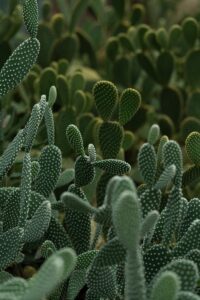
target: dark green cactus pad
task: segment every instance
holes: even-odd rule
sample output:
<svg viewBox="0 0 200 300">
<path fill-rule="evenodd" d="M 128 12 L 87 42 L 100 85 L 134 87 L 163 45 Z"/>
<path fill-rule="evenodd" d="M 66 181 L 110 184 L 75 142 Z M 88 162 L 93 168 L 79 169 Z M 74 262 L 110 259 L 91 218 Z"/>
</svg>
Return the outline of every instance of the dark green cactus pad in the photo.
<svg viewBox="0 0 200 300">
<path fill-rule="evenodd" d="M 182 194 L 181 188 L 173 187 L 169 195 L 168 200 L 166 207 L 166 211 L 165 216 L 163 234 L 163 243 L 165 244 L 169 244 L 170 240 L 171 241 L 173 234 L 179 226 L 180 225 L 181 217 L 182 206 L 183 204 L 181 200 Z"/>
<path fill-rule="evenodd" d="M 182 24 L 182 29 L 183 35 L 186 41 L 191 48 L 195 43 L 198 37 L 199 29 L 199 25 L 196 19 L 191 17 L 189 17 L 185 19 Z"/>
<path fill-rule="evenodd" d="M 102 154 L 103 158 L 107 159 L 108 158 L 116 158 L 118 154 L 122 144 L 123 138 L 123 132 L 122 128 L 118 122 L 105 122 L 100 125 L 99 132 L 99 141 Z"/>
<path fill-rule="evenodd" d="M 119 107 L 119 121 L 121 125 L 124 125 L 132 118 L 139 108 L 141 104 L 141 98 L 140 94 L 136 90 L 129 88 L 124 90 L 120 98 Z"/>
<path fill-rule="evenodd" d="M 175 236 L 176 242 L 178 242 L 182 237 L 182 236 L 185 232 L 183 233 L 181 229 L 186 219 L 187 214 L 188 210 L 188 200 L 186 198 L 182 197 L 181 198 L 181 202 L 182 202 L 181 206 L 180 219 L 179 225 L 176 231 Z"/>
<path fill-rule="evenodd" d="M 181 236 L 186 233 L 193 221 L 196 221 L 194 220 L 199 219 L 200 211 L 200 200 L 198 198 L 195 198 L 191 199 L 188 205 L 188 208 L 187 213 L 181 225 L 180 232 Z"/>
<path fill-rule="evenodd" d="M 95 169 L 94 167 L 87 156 L 79 156 L 76 161 L 75 164 L 75 183 L 77 187 L 79 187 L 87 185 L 93 181 L 94 179 L 95 173 Z"/>
<path fill-rule="evenodd" d="M 7 188 L 6 193 L 8 195 L 4 195 L 4 197 L 6 196 L 7 199 L 5 199 L 3 214 L 2 218 L 3 224 L 3 231 L 6 231 L 13 228 L 18 225 L 19 216 L 20 212 L 20 190 L 17 191 L 16 189 L 10 190 L 9 191 Z M 2 191 L 1 189 L 0 195 L 3 196 L 3 189 Z M 12 210 L 11 208 L 12 206 Z"/>
<path fill-rule="evenodd" d="M 70 169 L 67 169 L 61 173 L 57 183 L 56 186 L 57 187 L 61 187 L 67 185 L 73 181 L 74 177 L 74 169 L 72 168 L 68 168 Z"/>
<path fill-rule="evenodd" d="M 36 62 L 39 52 L 40 49 L 40 45 L 39 41 L 35 38 L 29 38 L 22 43 L 18 47 L 12 54 L 6 62 L 2 68 L 0 72 L 0 96 L 4 96 L 8 91 L 13 89 L 18 84 L 22 81 L 31 68 L 34 63 Z"/>
<path fill-rule="evenodd" d="M 89 250 L 90 240 L 91 225 L 90 216 L 89 214 L 83 214 L 79 212 L 70 210 L 71 209 L 67 209 L 65 213 L 64 223 L 63 224 L 66 230 L 66 231 L 70 238 L 72 242 L 74 248 L 77 254 L 79 254 L 83 253 L 88 250 Z"/>
<path fill-rule="evenodd" d="M 152 186 L 153 185 L 155 181 L 156 171 L 157 162 L 156 153 L 154 148 L 151 144 L 147 143 L 144 143 L 140 149 L 138 155 L 138 160 L 139 170 L 145 182 L 146 183 L 150 186 Z"/>
<path fill-rule="evenodd" d="M 52 254 L 55 252 L 56 252 L 56 248 L 53 242 L 49 240 L 45 240 L 42 244 L 40 250 L 41 251 L 41 255 L 42 257 L 47 258 Z"/>
<path fill-rule="evenodd" d="M 32 218 L 26 224 L 23 239 L 24 242 L 34 242 L 40 240 L 44 235 L 44 234 L 47 230 L 50 222 L 51 216 L 51 205 L 49 201 L 44 201 L 38 208 Z"/>
<path fill-rule="evenodd" d="M 65 26 L 65 22 L 64 15 L 60 13 L 55 13 L 52 18 L 51 22 L 52 24 L 52 28 L 54 32 L 57 37 L 61 37 L 64 32 Z"/>
<path fill-rule="evenodd" d="M 69 209 L 66 209 L 65 212 L 64 225 L 69 236 L 73 244 L 75 251 L 79 254 L 80 254 L 89 250 L 90 241 L 91 225 L 91 218 L 90 213 L 83 214 L 83 213 Z M 89 204 L 87 199 L 86 199 L 84 194 L 80 189 L 73 185 L 71 185 L 68 190 L 70 192 L 80 197 L 81 200 L 85 203 Z"/>
<path fill-rule="evenodd" d="M 134 144 L 135 140 L 135 136 L 132 132 L 127 130 L 127 131 L 124 132 L 124 137 L 123 141 L 122 148 L 126 151 L 130 149 L 131 149 Z"/>
<path fill-rule="evenodd" d="M 199 118 L 188 116 L 190 117 L 186 117 L 181 123 L 180 134 L 180 138 L 183 140 L 181 141 L 185 141 L 188 135 L 194 131 L 200 131 L 200 122 Z"/>
<path fill-rule="evenodd" d="M 118 96 L 118 92 L 116 86 L 112 83 L 108 81 L 100 81 L 96 83 L 93 89 L 93 94 L 97 109 L 100 115 L 105 121 L 109 120 L 113 112 L 116 105 Z"/>
<path fill-rule="evenodd" d="M 41 110 L 39 104 L 35 104 L 32 110 L 31 115 L 26 126 L 24 130 L 25 132 L 25 136 L 24 147 L 26 152 L 29 152 L 31 149 L 33 145 L 35 137 L 36 137 L 37 133 L 41 120 Z"/>
<path fill-rule="evenodd" d="M 156 31 L 156 38 L 157 42 L 160 46 L 161 48 L 166 49 L 168 46 L 168 41 L 169 43 L 168 37 L 168 33 L 165 28 L 161 27 Z"/>
<path fill-rule="evenodd" d="M 110 37 L 107 42 L 106 47 L 106 54 L 109 60 L 111 61 L 115 60 L 116 57 L 118 53 L 119 47 L 119 42 L 117 38 L 115 37 Z"/>
<path fill-rule="evenodd" d="M 23 14 L 24 20 L 27 30 L 32 38 L 34 38 L 37 36 L 38 24 L 38 5 L 37 0 L 26 0 L 24 1 L 23 2 Z"/>
<path fill-rule="evenodd" d="M 144 218 L 151 210 L 159 210 L 160 205 L 161 201 L 161 193 L 160 191 L 153 188 L 148 188 L 150 189 L 146 189 L 146 191 L 144 191 L 140 197 L 142 213 Z"/>
<path fill-rule="evenodd" d="M 8 146 L 7 148 L 2 155 L 0 159 L 0 178 L 2 179 L 3 176 L 9 171 L 13 164 L 17 156 L 23 145 L 24 141 L 24 133 L 21 129 L 13 140 Z"/>
<path fill-rule="evenodd" d="M 178 260 L 174 260 L 162 268 L 158 274 L 154 277 L 153 281 L 154 283 L 155 279 L 159 277 L 162 272 L 167 271 L 172 271 L 176 273 L 180 280 L 181 284 L 181 290 L 184 291 L 194 291 L 195 288 L 197 284 L 198 276 L 198 271 L 197 267 L 195 263 L 187 259 L 176 259 Z"/>
<path fill-rule="evenodd" d="M 35 181 L 34 190 L 42 195 L 43 195 L 48 198 L 56 186 L 61 170 L 61 165 L 62 157 L 59 148 L 53 145 L 49 145 L 51 146 L 47 146 L 42 150 L 40 158 L 39 157 L 40 170 L 37 177 Z"/>
<path fill-rule="evenodd" d="M 78 115 L 86 111 L 87 103 L 87 98 L 85 93 L 81 90 L 77 90 L 74 94 L 73 98 L 74 104 L 76 108 L 76 110 Z"/>
<path fill-rule="evenodd" d="M 198 249 L 195 249 L 191 250 L 183 257 L 190 260 L 197 264 L 198 270 L 200 270 L 200 250 Z"/>
<path fill-rule="evenodd" d="M 185 146 L 187 154 L 190 159 L 194 164 L 199 165 L 200 163 L 200 155 L 199 151 L 200 147 L 200 133 L 198 132 L 192 132 L 187 138 L 185 142 Z"/>
<path fill-rule="evenodd" d="M 97 267 L 95 262 L 96 260 L 95 258 L 91 266 L 88 271 L 86 283 L 89 288 L 89 293 L 91 289 L 94 298 L 90 298 L 88 299 L 92 299 L 109 298 L 114 299 L 116 296 L 116 290 L 115 273 L 114 268 L 106 267 Z"/>
<path fill-rule="evenodd" d="M 43 94 L 48 95 L 50 87 L 56 85 L 56 79 L 57 75 L 55 70 L 51 67 L 48 67 L 43 70 L 41 74 L 39 84 L 40 90 L 40 94 Z"/>
<path fill-rule="evenodd" d="M 181 186 L 182 178 L 182 154 L 181 149 L 178 143 L 174 141 L 170 141 L 166 143 L 165 144 L 163 147 L 163 158 L 164 166 L 167 167 L 168 167 L 173 164 L 176 166 L 176 174 L 174 178 L 174 184 L 179 187 Z"/>
<path fill-rule="evenodd" d="M 31 158 L 29 153 L 25 153 L 23 160 L 22 172 L 21 176 L 20 195 L 20 206 L 19 223 L 19 227 L 24 228 L 25 226 L 28 215 L 30 205 L 31 197 L 31 179 L 32 181 L 31 172 Z"/>
<path fill-rule="evenodd" d="M 193 49 L 188 55 L 186 59 L 185 68 L 185 78 L 189 85 L 194 88 L 198 88 L 200 83 L 200 76 L 199 72 L 200 64 L 200 50 Z"/>
<path fill-rule="evenodd" d="M 56 144 L 60 149 L 61 150 L 63 155 L 66 156 L 71 152 L 71 148 L 66 138 L 66 129 L 68 125 L 72 124 L 76 124 L 76 111 L 74 107 L 72 107 L 68 106 L 65 111 L 61 111 L 55 120 L 56 130 Z"/>
<path fill-rule="evenodd" d="M 167 248 L 160 244 L 152 246 L 149 250 L 148 250 L 144 253 L 143 257 L 144 263 L 145 273 L 145 277 L 147 284 L 150 283 L 153 278 L 163 266 L 167 265 L 172 259 L 172 256 L 170 252 Z"/>
<path fill-rule="evenodd" d="M 118 84 L 124 86 L 130 86 L 131 84 L 131 70 L 132 72 L 131 66 L 131 62 L 128 56 L 121 56 L 119 58 L 118 56 L 114 63 L 113 68 L 113 76 L 114 76 L 113 80 Z"/>
<path fill-rule="evenodd" d="M 123 161 L 115 159 L 105 159 L 105 160 L 94 162 L 96 163 L 93 163 L 94 166 L 99 168 L 108 173 L 115 175 L 122 175 L 127 173 L 130 172 L 131 168 L 131 166 L 127 163 Z"/>
<path fill-rule="evenodd" d="M 190 184 L 200 178 L 200 166 L 193 166 L 191 167 L 190 167 L 186 170 L 185 171 L 183 174 L 182 181 L 182 185 L 185 186 Z"/>
<path fill-rule="evenodd" d="M 191 116 L 198 118 L 200 118 L 200 111 L 199 102 L 200 96 L 200 92 L 196 91 L 194 92 L 190 95 L 190 96 L 188 100 L 187 111 L 188 115 Z"/>
<path fill-rule="evenodd" d="M 175 24 L 173 25 L 172 25 L 169 31 L 169 47 L 172 48 L 176 47 L 181 37 L 182 33 L 182 27 L 180 25 L 176 24 Z"/>
<path fill-rule="evenodd" d="M 67 299 L 72 300 L 77 296 L 80 291 L 84 286 L 86 283 L 86 279 L 87 269 L 92 262 L 95 257 L 97 253 L 97 251 L 95 250 L 90 250 L 92 251 L 88 251 L 78 256 L 77 263 L 75 270 L 72 273 L 69 280 L 69 285 L 67 289 Z"/>
<path fill-rule="evenodd" d="M 52 53 L 52 58 L 55 60 L 63 59 L 67 59 L 68 61 L 72 61 L 75 57 L 78 51 L 79 46 L 79 42 L 77 36 L 74 34 L 66 34 L 66 35 L 56 41 L 53 46 Z"/>
<path fill-rule="evenodd" d="M 134 48 L 129 37 L 126 33 L 119 33 L 118 38 L 118 39 L 120 43 L 120 45 L 123 49 L 125 51 L 128 53 L 132 51 L 133 51 Z"/>
<path fill-rule="evenodd" d="M 176 257 L 182 256 L 184 255 L 191 250 L 196 249 L 200 249 L 200 239 L 198 238 L 200 229 L 200 220 L 196 220 L 192 222 L 192 223 L 185 234 L 183 236 L 180 241 L 176 244 L 176 246 L 173 251 L 173 255 Z"/>
<path fill-rule="evenodd" d="M 44 116 L 45 120 L 46 129 L 47 129 L 48 144 L 50 145 L 54 145 L 55 141 L 55 129 L 53 113 L 51 108 L 48 103 L 48 105 L 46 107 Z"/>
<path fill-rule="evenodd" d="M 63 105 L 65 106 L 69 105 L 70 97 L 70 93 L 69 95 L 70 91 L 69 84 L 65 76 L 64 75 L 61 75 L 57 76 L 56 84 L 58 92 L 59 98 L 60 98 Z"/>
<path fill-rule="evenodd" d="M 172 54 L 168 51 L 164 51 L 162 52 L 161 52 L 157 59 L 156 64 L 158 74 L 160 83 L 163 85 L 167 85 L 169 82 L 171 78 L 173 72 L 174 66 L 174 59 Z"/>
<path fill-rule="evenodd" d="M 62 224 L 59 223 L 56 218 L 52 216 L 50 222 L 47 232 L 45 234 L 45 239 L 49 240 L 53 242 L 57 250 L 65 247 L 72 247 L 72 243 Z"/>
<path fill-rule="evenodd" d="M 117 237 L 115 237 L 107 242 L 100 250 L 97 255 L 95 259 L 95 266 L 98 267 L 110 266 L 118 264 L 124 261 L 125 259 L 126 252 L 124 248 Z"/>
<path fill-rule="evenodd" d="M 43 67 L 49 66 L 50 61 L 52 53 L 52 46 L 55 41 L 55 35 L 51 28 L 48 24 L 44 23 L 40 23 L 38 27 L 38 40 L 40 41 L 41 45 L 40 54 L 39 52 L 38 60 L 39 64 Z"/>
<path fill-rule="evenodd" d="M 160 108 L 162 113 L 167 115 L 172 119 L 175 124 L 178 124 L 182 115 L 183 103 L 183 98 L 182 100 L 181 94 L 179 90 L 173 87 L 166 87 L 161 91 L 160 98 Z"/>
<path fill-rule="evenodd" d="M 75 152 L 77 156 L 78 155 L 84 156 L 85 152 L 84 151 L 83 140 L 80 132 L 78 128 L 74 125 L 69 125 L 66 130 L 66 135 L 69 143 Z"/>
<path fill-rule="evenodd" d="M 159 126 L 162 133 L 162 134 L 166 135 L 170 138 L 174 135 L 175 129 L 174 123 L 173 122 L 171 118 L 164 114 L 159 114 L 158 117 L 158 121 L 157 121 Z"/>
<path fill-rule="evenodd" d="M 84 76 L 81 71 L 76 71 L 70 79 L 70 89 L 71 97 L 73 98 L 76 91 L 80 90 L 84 90 L 85 88 L 86 81 Z"/>
<path fill-rule="evenodd" d="M 22 241 L 23 229 L 18 227 L 15 227 L 5 232 L 0 235 L 0 270 L 3 270 L 14 262 L 18 255 L 22 246 L 21 243 Z"/>
<path fill-rule="evenodd" d="M 149 57 L 149 56 L 141 52 L 137 54 L 137 57 L 139 64 L 141 67 L 148 75 L 150 77 L 157 82 L 158 78 L 158 76 L 156 68 L 153 62 Z"/>
<path fill-rule="evenodd" d="M 72 13 L 70 21 L 69 28 L 70 32 L 73 32 L 75 29 L 76 24 L 78 23 L 79 19 L 82 15 L 86 9 L 89 4 L 89 1 L 87 0 L 83 2 L 84 1 L 78 0 L 80 1 L 77 1 L 75 5 L 74 5 L 71 13 Z"/>
<path fill-rule="evenodd" d="M 138 3 L 136 3 L 132 5 L 131 18 L 131 24 L 135 25 L 139 24 L 143 21 L 145 14 L 146 10 L 145 12 L 145 8 L 142 4 Z"/>
<path fill-rule="evenodd" d="M 0 195 L 4 205 L 3 210 L 3 230 L 5 231 L 12 228 L 17 226 L 18 224 L 19 217 L 20 211 L 20 196 L 21 192 L 20 188 L 5 188 L 7 189 L 2 188 L 1 190 L 0 188 Z M 32 217 L 38 208 L 46 199 L 41 195 L 35 192 L 31 192 L 31 198 L 29 204 L 28 219 L 32 218 Z"/>
<path fill-rule="evenodd" d="M 106 173 L 103 173 L 98 181 L 96 191 L 96 197 L 97 205 L 98 207 L 102 205 L 103 203 L 106 191 L 106 187 L 109 181 L 113 176 L 113 174 L 108 173 L 104 172 Z"/>
</svg>

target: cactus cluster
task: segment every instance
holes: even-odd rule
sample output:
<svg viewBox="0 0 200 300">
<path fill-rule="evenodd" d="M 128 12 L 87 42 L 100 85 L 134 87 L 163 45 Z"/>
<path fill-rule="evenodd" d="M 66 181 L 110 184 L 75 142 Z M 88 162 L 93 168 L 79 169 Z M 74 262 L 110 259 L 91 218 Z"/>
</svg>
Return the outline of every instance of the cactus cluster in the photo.
<svg viewBox="0 0 200 300">
<path fill-rule="evenodd" d="M 199 92 L 199 17 L 187 17 L 177 25 L 155 28 L 154 24 L 145 24 L 145 7 L 140 4 L 131 5 L 128 1 L 117 0 L 107 3 L 103 1 L 66 1 L 9 0 L 7 15 L 0 13 L 0 49 L 2 56 L 0 63 L 0 262 L 0 300 L 73 300 L 77 299 L 98 300 L 200 300 L 200 209 L 199 186 L 200 171 Z M 21 37 L 17 34 L 23 20 L 24 26 Z"/>
</svg>

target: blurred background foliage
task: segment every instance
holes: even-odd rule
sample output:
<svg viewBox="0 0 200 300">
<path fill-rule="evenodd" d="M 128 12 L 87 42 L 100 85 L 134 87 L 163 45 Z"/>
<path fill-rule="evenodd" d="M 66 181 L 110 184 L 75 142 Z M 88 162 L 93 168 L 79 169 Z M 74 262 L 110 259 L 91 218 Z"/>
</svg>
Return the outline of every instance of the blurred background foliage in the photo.
<svg viewBox="0 0 200 300">
<path fill-rule="evenodd" d="M 56 127 L 56 143 L 61 149 L 67 164 L 71 164 L 72 155 L 69 145 L 66 145 L 65 136 L 66 126 L 72 123 L 79 127 L 84 138 L 85 145 L 91 142 L 95 144 L 101 154 L 101 148 L 98 131 L 103 121 L 97 112 L 92 91 L 94 84 L 101 79 L 111 81 L 117 86 L 119 96 L 124 89 L 131 87 L 139 91 L 142 97 L 142 103 L 134 118 L 124 125 L 121 158 L 126 158 L 134 167 L 136 160 L 136 155 L 139 147 L 146 137 L 149 127 L 156 122 L 160 125 L 161 133 L 177 140 L 183 145 L 188 134 L 192 131 L 200 131 L 200 111 L 199 107 L 200 95 L 200 32 L 199 28 L 200 16 L 200 2 L 196 0 L 149 0 L 143 1 L 115 0 L 111 1 L 101 0 L 56 0 L 52 1 L 45 0 L 39 1 L 40 7 L 40 21 L 38 35 L 41 45 L 38 61 L 21 85 L 2 99 L 1 121 L 3 125 L 4 143 L 1 152 L 20 128 L 24 126 L 33 105 L 38 102 L 41 94 L 47 93 L 51 85 L 56 85 L 58 92 L 58 99 L 54 108 L 54 115 Z M 0 4 L 0 67 L 20 42 L 24 40 L 27 35 L 23 26 L 21 14 L 17 0 L 2 0 Z M 38 139 L 34 146 L 36 151 L 47 139 L 45 130 L 41 129 Z M 118 107 L 116 108 L 111 121 L 118 122 L 116 118 Z"/>
</svg>

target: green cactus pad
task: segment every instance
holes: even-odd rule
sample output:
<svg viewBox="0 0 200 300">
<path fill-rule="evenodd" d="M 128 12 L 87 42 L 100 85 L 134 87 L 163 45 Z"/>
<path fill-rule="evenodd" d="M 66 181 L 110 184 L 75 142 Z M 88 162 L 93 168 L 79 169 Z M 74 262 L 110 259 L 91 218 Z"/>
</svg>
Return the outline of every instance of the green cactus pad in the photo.
<svg viewBox="0 0 200 300">
<path fill-rule="evenodd" d="M 36 38 L 37 34 L 38 26 L 38 5 L 37 0 L 26 0 L 24 1 L 23 2 L 23 14 L 24 20 L 27 30 L 32 38 Z"/>
<path fill-rule="evenodd" d="M 145 276 L 147 283 L 149 283 L 161 268 L 167 264 L 172 260 L 172 256 L 170 252 L 167 248 L 160 244 L 156 245 L 153 245 L 150 249 L 145 252 L 143 257 L 144 263 L 145 272 Z"/>
<path fill-rule="evenodd" d="M 178 276 L 173 272 L 167 271 L 166 271 L 161 274 L 161 275 L 157 280 L 154 285 L 152 291 L 151 298 L 149 299 L 154 300 L 161 300 L 159 299 L 166 300 L 176 300 L 178 295 L 178 291 L 180 290 L 180 284 Z"/>
<path fill-rule="evenodd" d="M 78 155 L 84 156 L 85 153 L 84 150 L 83 140 L 80 132 L 76 125 L 70 125 L 67 127 L 66 134 L 67 138 L 69 143 L 75 152 L 77 156 Z"/>
<path fill-rule="evenodd" d="M 162 268 L 158 274 L 154 277 L 153 281 L 159 277 L 163 272 L 167 271 L 171 271 L 176 273 L 180 280 L 181 284 L 181 290 L 184 291 L 194 291 L 195 288 L 197 284 L 198 276 L 198 271 L 197 267 L 195 263 L 189 260 L 185 259 L 176 259 L 178 260 L 174 260 Z"/>
<path fill-rule="evenodd" d="M 191 50 L 186 58 L 185 67 L 185 78 L 189 85 L 194 88 L 198 88 L 200 83 L 200 76 L 199 72 L 200 62 L 200 50 L 198 49 L 195 49 Z"/>
<path fill-rule="evenodd" d="M 139 108 L 141 104 L 141 96 L 138 91 L 135 90 L 131 88 L 129 88 L 124 90 L 120 98 L 119 107 L 119 121 L 121 125 L 124 125 L 132 118 Z"/>
<path fill-rule="evenodd" d="M 13 263 L 15 260 L 20 251 L 21 247 L 22 236 L 23 234 L 23 229 L 22 229 L 18 227 L 15 227 L 5 232 L 0 235 L 0 270 L 2 270 L 4 269 Z"/>
<path fill-rule="evenodd" d="M 7 148 L 2 155 L 0 159 L 0 179 L 9 171 L 13 164 L 17 156 L 23 145 L 24 141 L 24 133 L 21 129 L 13 140 L 8 146 Z"/>
<path fill-rule="evenodd" d="M 177 244 L 173 251 L 173 255 L 176 257 L 185 255 L 185 254 L 191 250 L 196 249 L 200 249 L 200 243 L 198 237 L 198 236 L 200 229 L 200 220 L 195 220 L 190 226 L 185 234 L 182 238 Z"/>
<path fill-rule="evenodd" d="M 8 93 L 9 90 L 11 90 L 16 87 L 16 85 L 20 83 L 24 78 L 31 68 L 34 63 L 36 62 L 39 52 L 40 48 L 40 44 L 38 40 L 35 38 L 29 38 L 21 44 L 18 47 L 12 54 L 6 62 L 2 68 L 0 72 L 0 96 L 3 96 Z"/>
<path fill-rule="evenodd" d="M 99 139 L 100 147 L 102 152 L 103 158 L 116 158 L 117 154 L 118 154 L 122 144 L 123 138 L 123 132 L 122 128 L 118 122 L 105 122 L 101 124 L 99 130 Z"/>
<path fill-rule="evenodd" d="M 105 160 L 94 162 L 96 163 L 93 163 L 94 166 L 99 168 L 107 172 L 108 173 L 115 175 L 122 175 L 127 173 L 130 172 L 131 168 L 131 166 L 127 163 L 123 161 L 115 159 L 105 159 Z"/>
<path fill-rule="evenodd" d="M 114 84 L 108 81 L 100 81 L 96 83 L 93 89 L 94 101 L 95 99 L 96 106 L 98 111 L 101 116 L 105 121 L 109 120 L 113 112 L 117 102 L 118 94 L 117 88 L 116 88 Z"/>
<path fill-rule="evenodd" d="M 183 21 L 182 27 L 182 31 L 185 39 L 189 46 L 193 46 L 195 42 L 198 37 L 199 27 L 199 25 L 195 18 L 189 17 Z"/>
<path fill-rule="evenodd" d="M 185 146 L 187 154 L 190 159 L 194 164 L 199 165 L 200 163 L 200 155 L 199 151 L 200 147 L 200 133 L 198 132 L 192 132 L 187 138 L 185 142 Z"/>
<path fill-rule="evenodd" d="M 77 187 L 79 187 L 87 185 L 93 181 L 95 175 L 95 171 L 94 167 L 89 160 L 90 159 L 86 156 L 79 156 L 76 161 L 75 164 L 75 183 Z"/>
<path fill-rule="evenodd" d="M 49 145 L 51 146 L 47 146 L 42 150 L 40 158 L 39 157 L 40 170 L 36 179 L 34 187 L 35 191 L 48 198 L 49 196 L 56 186 L 61 170 L 61 152 L 58 147 L 57 147 L 53 145 Z"/>
<path fill-rule="evenodd" d="M 150 186 L 152 186 L 153 185 L 155 181 L 156 169 L 157 164 L 156 157 L 156 153 L 154 147 L 148 143 L 144 143 L 146 144 L 143 144 L 139 151 L 138 156 L 138 160 L 139 170 L 145 182 L 146 183 Z"/>
</svg>

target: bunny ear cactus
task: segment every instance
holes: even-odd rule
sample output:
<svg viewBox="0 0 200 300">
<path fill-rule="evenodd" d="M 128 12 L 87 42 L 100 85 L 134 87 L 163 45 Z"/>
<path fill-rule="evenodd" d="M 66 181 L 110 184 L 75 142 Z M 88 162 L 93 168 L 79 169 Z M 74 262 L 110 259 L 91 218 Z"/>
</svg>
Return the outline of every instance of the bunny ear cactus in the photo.
<svg viewBox="0 0 200 300">
<path fill-rule="evenodd" d="M 32 38 L 36 38 L 38 29 L 38 5 L 37 0 L 27 0 L 23 1 L 23 15 L 25 24 L 28 32 Z"/>
<path fill-rule="evenodd" d="M 194 165 L 191 166 L 184 171 L 183 176 L 183 185 L 189 185 L 200 177 L 200 165 L 199 167 L 200 160 L 199 153 L 198 151 L 200 143 L 199 144 L 200 139 L 200 135 L 199 132 L 191 132 L 186 139 L 185 143 L 185 147 L 188 158 L 191 160 Z"/>
<path fill-rule="evenodd" d="M 12 54 L 3 66 L 0 72 L 0 95 L 1 97 L 5 95 L 11 90 L 16 87 L 16 85 L 20 83 L 24 78 L 31 68 L 34 63 L 36 62 L 39 52 L 40 46 L 39 41 L 35 38 L 29 38 L 19 46 L 18 47 Z"/>
<path fill-rule="evenodd" d="M 141 98 L 140 93 L 135 90 L 130 88 L 124 90 L 121 96 L 119 104 L 119 121 L 121 125 L 125 125 L 128 121 L 130 121 L 139 108 L 141 104 Z"/>
<path fill-rule="evenodd" d="M 0 250 L 1 254 L 0 263 L 0 269 L 3 270 L 13 263 L 16 259 L 21 249 L 21 243 L 22 237 L 24 232 L 22 228 L 18 227 L 15 227 L 5 232 L 0 234 Z"/>
<path fill-rule="evenodd" d="M 58 180 L 61 170 L 61 152 L 57 146 L 53 145 L 49 145 L 44 148 L 39 159 L 40 169 L 40 170 L 35 180 L 34 186 L 34 190 L 42 195 L 43 195 L 48 198 L 51 193 L 54 189 Z"/>
<path fill-rule="evenodd" d="M 97 109 L 104 121 L 108 121 L 110 118 L 112 114 L 117 103 L 118 94 L 117 89 L 111 82 L 107 81 L 100 81 L 96 83 L 93 89 L 93 93 Z"/>
<path fill-rule="evenodd" d="M 126 278 L 125 295 L 126 299 L 146 299 L 146 291 L 144 279 L 143 268 L 143 264 L 141 254 L 139 248 L 141 227 L 142 223 L 140 205 L 138 199 L 129 192 L 125 190 L 120 196 L 116 202 L 113 206 L 113 220 L 115 228 L 120 240 L 126 249 L 127 251 L 126 274 Z M 126 205 L 123 204 L 126 203 Z"/>
<path fill-rule="evenodd" d="M 9 171 L 13 164 L 17 156 L 23 145 L 24 141 L 24 131 L 22 130 L 21 129 L 13 140 L 8 146 L 6 150 L 4 152 L 0 159 L 0 178 L 2 179 L 3 176 Z"/>
<path fill-rule="evenodd" d="M 73 250 L 65 248 L 58 251 L 47 259 L 45 263 L 42 266 L 40 270 L 30 281 L 27 289 L 23 295 L 19 300 L 32 300 L 36 298 L 42 300 L 45 296 L 49 295 L 52 290 L 62 281 L 67 278 L 74 268 L 76 263 L 76 256 Z"/>
<path fill-rule="evenodd" d="M 76 126 L 74 125 L 69 125 L 67 128 L 66 132 L 67 138 L 69 143 L 75 152 L 77 156 L 78 155 L 84 156 L 85 152 L 84 151 L 83 140 L 80 132 Z"/>
<path fill-rule="evenodd" d="M 150 299 L 153 300 L 157 300 L 161 299 L 166 300 L 176 300 L 180 289 L 180 282 L 178 277 L 174 272 L 166 271 L 161 274 L 161 275 L 157 280 L 154 285 L 154 288 L 153 286 L 152 291 Z M 164 290 L 164 294 L 163 292 Z"/>
<path fill-rule="evenodd" d="M 200 157 L 199 153 L 200 143 L 200 133 L 198 132 L 192 132 L 187 138 L 185 142 L 185 146 L 187 154 L 189 158 L 195 165 L 199 165 L 200 163 Z"/>
</svg>

